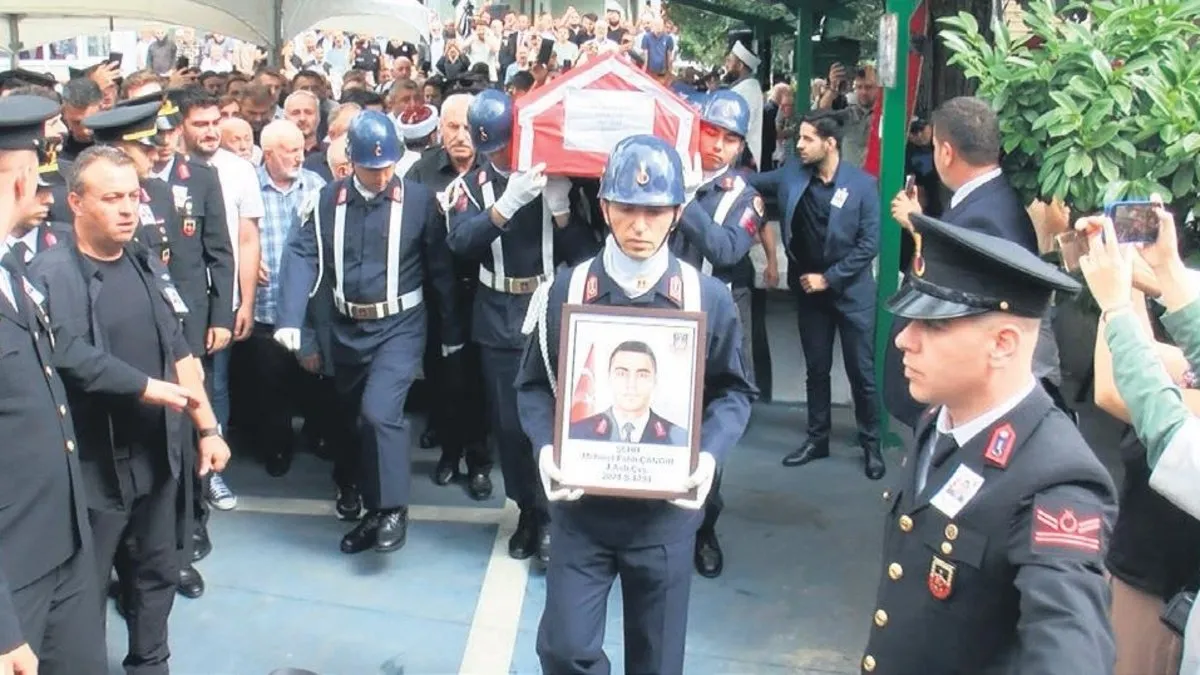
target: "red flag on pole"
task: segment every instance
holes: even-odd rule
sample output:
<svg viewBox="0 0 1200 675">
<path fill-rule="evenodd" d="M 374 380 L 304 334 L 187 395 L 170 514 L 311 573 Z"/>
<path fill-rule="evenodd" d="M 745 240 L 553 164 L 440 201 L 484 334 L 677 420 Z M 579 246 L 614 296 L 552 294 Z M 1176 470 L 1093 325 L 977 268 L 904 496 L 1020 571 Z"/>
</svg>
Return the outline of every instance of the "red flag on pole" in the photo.
<svg viewBox="0 0 1200 675">
<path fill-rule="evenodd" d="M 589 349 L 584 366 L 576 383 L 572 396 L 570 412 L 570 419 L 573 423 L 591 416 L 595 413 L 593 409 L 595 400 L 594 391 L 594 344 Z"/>
</svg>

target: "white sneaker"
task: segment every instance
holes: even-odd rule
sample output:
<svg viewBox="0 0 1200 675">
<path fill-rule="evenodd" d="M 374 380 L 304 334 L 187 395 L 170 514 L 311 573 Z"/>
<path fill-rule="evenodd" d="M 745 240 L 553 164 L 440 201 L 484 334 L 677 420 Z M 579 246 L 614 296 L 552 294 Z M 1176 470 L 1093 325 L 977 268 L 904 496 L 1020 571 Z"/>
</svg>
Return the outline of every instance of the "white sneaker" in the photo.
<svg viewBox="0 0 1200 675">
<path fill-rule="evenodd" d="M 219 510 L 226 511 L 235 509 L 237 505 L 237 497 L 226 484 L 219 473 L 213 472 L 207 483 L 206 498 L 213 507 Z"/>
</svg>

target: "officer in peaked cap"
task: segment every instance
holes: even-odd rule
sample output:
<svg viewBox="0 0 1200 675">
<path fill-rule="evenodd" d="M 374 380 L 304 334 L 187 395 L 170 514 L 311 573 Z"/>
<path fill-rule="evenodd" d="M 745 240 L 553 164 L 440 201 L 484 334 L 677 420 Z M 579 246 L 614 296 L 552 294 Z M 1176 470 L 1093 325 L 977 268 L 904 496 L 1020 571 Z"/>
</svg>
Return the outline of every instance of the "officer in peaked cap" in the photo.
<svg viewBox="0 0 1200 675">
<path fill-rule="evenodd" d="M 743 151 L 750 118 L 749 108 L 741 96 L 729 90 L 718 90 L 704 97 L 700 106 L 701 119 L 699 153 L 689 175 L 694 196 L 683 210 L 679 225 L 670 240 L 671 250 L 676 256 L 726 284 L 732 291 L 742 324 L 743 350 L 748 365 L 753 363 L 750 335 L 750 293 L 754 279 L 754 270 L 748 252 L 760 235 L 764 221 L 764 202 L 758 192 L 748 184 L 736 164 Z M 714 528 L 723 506 L 719 473 L 705 509 L 705 517 L 697 536 L 694 563 L 699 574 L 712 579 L 723 571 L 723 553 Z"/>
<path fill-rule="evenodd" d="M 1103 563 L 1117 506 L 1114 482 L 1071 422 L 1034 378 L 1033 361 L 1040 320 L 1056 292 L 1076 293 L 1079 283 L 1014 242 L 915 215 L 915 251 L 910 278 L 888 302 L 888 310 L 911 321 L 896 337 L 913 397 L 931 406 L 917 424 L 915 442 L 900 466 L 907 467 L 894 489 L 883 494 L 887 512 L 879 586 L 868 643 L 860 664 L 862 673 L 949 675 L 955 673 L 1112 673 L 1116 653 L 1108 617 L 1108 589 Z"/>
<path fill-rule="evenodd" d="M 461 260 L 479 261 L 477 273 L 479 282 L 472 315 L 471 338 L 480 348 L 490 429 L 498 451 L 507 496 L 521 509 L 517 527 L 509 542 L 509 555 L 517 560 L 537 556 L 542 564 L 550 558 L 550 541 L 545 496 L 539 488 L 533 449 L 522 427 L 511 383 L 519 368 L 525 337 L 521 328 L 534 291 L 551 280 L 558 264 L 582 261 L 593 250 L 586 247 L 587 228 L 571 211 L 569 178 L 546 178 L 540 165 L 524 171 L 513 171 L 509 158 L 514 113 L 512 97 L 493 89 L 476 94 L 468 109 L 467 120 L 476 152 L 484 157 L 481 166 L 467 173 L 448 199 L 450 220 L 447 242 L 451 251 Z"/>
<path fill-rule="evenodd" d="M 9 247 L 21 255 L 24 263 L 29 264 L 37 254 L 72 236 L 74 232 L 69 224 L 51 220 L 49 216 L 52 205 L 60 198 L 55 193 L 60 190 L 65 201 L 65 180 L 59 168 L 57 155 L 60 139 L 43 139 L 38 150 L 39 159 L 37 191 L 36 199 L 31 202 L 28 209 L 23 210 L 9 237 Z"/>
<path fill-rule="evenodd" d="M 367 514 L 341 541 L 341 551 L 352 555 L 372 548 L 383 553 L 397 551 L 406 543 L 410 497 L 411 442 L 403 406 L 425 350 L 427 314 L 424 290 L 428 289 L 440 323 L 443 354 L 460 352 L 464 339 L 454 313 L 452 260 L 445 243 L 446 227 L 432 189 L 395 175 L 402 148 L 394 122 L 380 111 L 363 111 L 352 120 L 347 136 L 353 176 L 326 185 L 301 228 L 293 232 L 282 256 L 276 341 L 295 353 L 301 348 L 301 332 L 310 295 L 324 276 L 331 282 L 338 319 L 332 326 L 335 384 L 346 413 L 345 426 L 352 441 L 349 451 L 358 453 L 358 485 Z"/>
<path fill-rule="evenodd" d="M 7 506 L 0 510 L 0 672 L 105 673 L 108 667 L 104 639 L 104 620 L 96 611 L 102 599 L 89 552 L 92 546 L 76 440 L 63 384 L 57 373 L 65 371 L 90 393 L 104 393 L 185 404 L 187 399 L 180 387 L 150 380 L 143 374 L 67 333 L 53 332 L 42 294 L 28 279 L 23 261 L 4 243 L 0 244 L 0 348 L 6 353 L 0 387 L 0 435 L 20 441 L 6 444 L 0 472 L 0 491 Z M 15 168 L 35 169 L 45 122 L 59 111 L 56 104 L 42 97 L 14 95 L 0 99 L 0 157 Z M 0 225 L 0 236 L 6 237 L 34 192 L 32 175 L 24 192 L 12 181 L 0 196 L 6 218 Z M 154 391 L 172 391 L 171 396 L 159 398 Z"/>
<path fill-rule="evenodd" d="M 553 549 L 546 575 L 546 602 L 539 628 L 537 650 L 544 673 L 610 673 L 610 663 L 602 648 L 607 598 L 618 574 L 624 591 L 625 673 L 682 674 L 694 538 L 715 472 L 744 432 L 756 391 L 744 369 L 740 321 L 726 285 L 676 257 L 666 243 L 685 202 L 683 167 L 676 150 L 660 138 L 645 135 L 626 138 L 615 146 L 604 170 L 599 195 L 610 233 L 599 255 L 558 276 L 532 305 L 536 326 L 524 354 L 516 382 L 516 397 L 523 427 L 536 447 L 542 486 L 550 502 Z M 699 465 L 682 487 L 696 489 L 695 498 L 620 498 L 585 495 L 582 489 L 553 487 L 562 477 L 553 457 L 555 397 L 571 394 L 554 390 L 560 359 L 561 312 L 564 304 L 624 307 L 633 312 L 650 308 L 703 312 L 707 318 L 705 352 L 703 428 L 699 430 Z M 626 444 L 660 443 L 679 425 L 692 437 L 691 420 L 670 420 L 670 424 L 644 423 L 639 431 L 629 416 L 610 409 L 613 427 L 626 417 L 621 427 Z"/>
<path fill-rule="evenodd" d="M 53 90 L 58 84 L 57 80 L 51 75 L 18 68 L 0 72 L 0 96 L 11 90 L 30 85 L 45 87 Z"/>
</svg>

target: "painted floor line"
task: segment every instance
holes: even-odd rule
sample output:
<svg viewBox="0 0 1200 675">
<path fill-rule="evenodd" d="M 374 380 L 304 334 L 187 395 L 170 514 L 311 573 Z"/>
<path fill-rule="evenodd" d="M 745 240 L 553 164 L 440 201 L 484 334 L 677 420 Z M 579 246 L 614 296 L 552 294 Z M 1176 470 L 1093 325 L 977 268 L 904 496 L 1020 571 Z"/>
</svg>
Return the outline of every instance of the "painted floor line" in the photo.
<svg viewBox="0 0 1200 675">
<path fill-rule="evenodd" d="M 467 639 L 459 675 L 505 675 L 509 674 L 516 643 L 529 572 L 529 561 L 515 560 L 508 555 L 508 540 L 516 529 L 519 512 L 513 502 L 508 501 L 498 528 L 491 556 L 487 567 Z"/>
<path fill-rule="evenodd" d="M 257 497 L 240 495 L 237 509 L 228 513 L 236 514 L 240 512 L 273 514 L 278 515 L 334 516 L 334 505 L 332 500 L 311 498 L 295 498 Z M 481 524 L 500 524 L 506 519 L 506 509 L 489 507 L 431 506 L 423 505 L 414 505 L 409 507 L 409 520 Z"/>
</svg>

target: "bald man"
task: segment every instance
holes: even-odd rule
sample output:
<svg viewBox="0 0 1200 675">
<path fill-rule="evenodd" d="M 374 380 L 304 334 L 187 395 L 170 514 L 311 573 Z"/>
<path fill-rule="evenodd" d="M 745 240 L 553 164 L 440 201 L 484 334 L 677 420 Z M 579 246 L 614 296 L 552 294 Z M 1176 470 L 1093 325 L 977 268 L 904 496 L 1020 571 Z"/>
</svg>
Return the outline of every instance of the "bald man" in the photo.
<svg viewBox="0 0 1200 675">
<path fill-rule="evenodd" d="M 253 130 L 250 124 L 243 119 L 234 117 L 222 120 L 220 124 L 221 138 L 221 147 L 246 160 L 257 166 L 262 163 L 262 151 L 254 145 Z"/>
<path fill-rule="evenodd" d="M 475 499 L 488 499 L 492 492 L 490 473 L 492 461 L 484 432 L 484 410 L 481 396 L 482 382 L 478 380 L 481 371 L 477 346 L 470 343 L 463 349 L 461 372 L 447 372 L 447 362 L 435 348 L 440 344 L 431 334 L 425 360 L 426 373 L 432 373 L 428 381 L 440 383 L 433 395 L 429 426 L 420 440 L 423 447 L 442 446 L 442 455 L 434 470 L 433 481 L 441 486 L 451 483 L 459 473 L 461 460 L 466 457 L 468 493 Z M 438 128 L 441 144 L 428 149 L 410 169 L 405 178 L 426 185 L 438 193 L 446 193 L 449 185 L 475 167 L 477 159 L 467 123 L 467 109 L 473 99 L 472 94 L 453 94 L 443 102 Z M 469 324 L 477 279 L 475 267 L 467 261 L 455 260 L 459 316 Z"/>
</svg>

